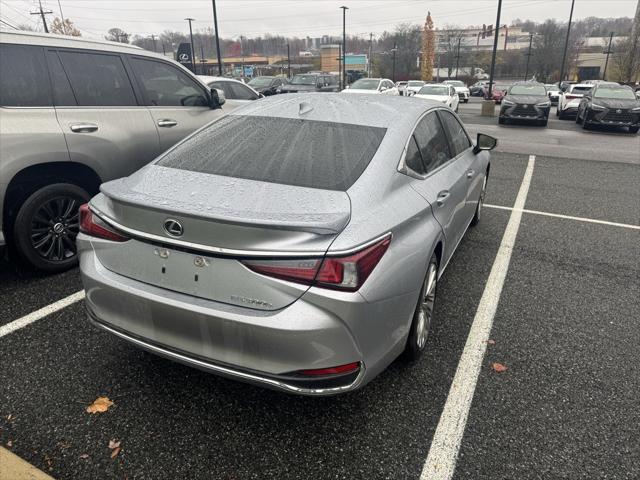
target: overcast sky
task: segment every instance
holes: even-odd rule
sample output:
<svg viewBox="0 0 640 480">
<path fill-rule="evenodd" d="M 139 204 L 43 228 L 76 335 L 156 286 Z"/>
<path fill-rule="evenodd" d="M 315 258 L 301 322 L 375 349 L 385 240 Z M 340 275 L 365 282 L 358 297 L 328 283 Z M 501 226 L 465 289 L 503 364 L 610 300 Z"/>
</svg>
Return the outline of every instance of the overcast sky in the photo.
<svg viewBox="0 0 640 480">
<path fill-rule="evenodd" d="M 497 0 L 217 0 L 220 37 L 231 38 L 241 35 L 253 37 L 269 33 L 303 37 L 341 34 L 342 28 L 341 4 L 347 6 L 347 29 L 350 34 L 366 35 L 370 32 L 376 34 L 393 29 L 396 24 L 406 22 L 422 24 L 429 9 L 438 29 L 448 25 L 468 26 L 495 23 Z M 194 30 L 213 25 L 211 0 L 60 0 L 64 16 L 74 21 L 86 37 L 102 38 L 109 28 L 118 27 L 132 34 L 148 35 L 166 30 L 189 31 L 185 17 L 195 17 Z M 509 23 L 516 18 L 540 21 L 550 18 L 567 21 L 572 0 L 504 0 L 501 23 Z M 574 19 L 591 16 L 606 17 L 634 16 L 638 0 L 576 0 Z M 30 15 L 36 8 L 38 0 L 0 0 L 0 18 L 8 22 L 43 27 L 39 17 Z M 57 0 L 42 0 L 43 7 L 55 13 L 47 17 L 49 22 L 60 12 Z"/>
</svg>

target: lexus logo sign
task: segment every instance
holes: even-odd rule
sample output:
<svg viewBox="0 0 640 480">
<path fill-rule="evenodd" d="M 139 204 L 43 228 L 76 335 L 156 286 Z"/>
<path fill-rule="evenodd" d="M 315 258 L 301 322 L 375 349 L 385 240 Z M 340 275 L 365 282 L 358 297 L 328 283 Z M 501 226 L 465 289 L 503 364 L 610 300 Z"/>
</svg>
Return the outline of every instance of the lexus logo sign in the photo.
<svg viewBox="0 0 640 480">
<path fill-rule="evenodd" d="M 163 226 L 165 232 L 172 237 L 179 237 L 183 235 L 184 231 L 182 224 L 178 221 L 173 219 L 166 219 Z"/>
</svg>

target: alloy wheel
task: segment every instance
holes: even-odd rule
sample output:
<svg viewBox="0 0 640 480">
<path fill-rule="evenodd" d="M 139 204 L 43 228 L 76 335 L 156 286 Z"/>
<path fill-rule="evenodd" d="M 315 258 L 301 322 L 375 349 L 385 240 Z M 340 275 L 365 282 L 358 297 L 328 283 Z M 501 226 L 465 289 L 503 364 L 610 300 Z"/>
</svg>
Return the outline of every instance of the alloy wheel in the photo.
<svg viewBox="0 0 640 480">
<path fill-rule="evenodd" d="M 65 196 L 61 196 L 46 201 L 39 206 L 32 218 L 30 233 L 31 244 L 35 251 L 43 258 L 49 261 L 62 261 L 72 257 L 77 254 L 75 239 L 79 231 L 79 207 L 81 202 L 76 198 Z"/>
<path fill-rule="evenodd" d="M 426 343 L 428 333 L 433 313 L 435 302 L 437 275 L 437 266 L 435 262 L 430 263 L 423 290 L 423 295 L 420 302 L 419 309 L 416 340 L 418 349 L 423 349 Z"/>
</svg>

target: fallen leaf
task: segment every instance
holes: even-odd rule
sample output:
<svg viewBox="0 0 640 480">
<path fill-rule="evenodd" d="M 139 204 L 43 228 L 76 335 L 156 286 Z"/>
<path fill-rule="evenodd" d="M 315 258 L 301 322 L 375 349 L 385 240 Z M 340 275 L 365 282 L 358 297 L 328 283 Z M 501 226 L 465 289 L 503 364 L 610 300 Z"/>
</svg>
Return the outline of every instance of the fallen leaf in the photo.
<svg viewBox="0 0 640 480">
<path fill-rule="evenodd" d="M 114 439 L 112 439 L 109 441 L 108 448 L 112 450 L 117 448 L 120 447 L 121 442 Z"/>
<path fill-rule="evenodd" d="M 114 459 L 118 454 L 121 450 L 121 449 L 122 448 L 118 447 L 114 449 L 113 450 L 110 456 L 111 459 Z"/>
<path fill-rule="evenodd" d="M 12 448 L 13 444 L 14 443 L 10 440 L 8 440 L 6 444 L 8 448 Z"/>
<path fill-rule="evenodd" d="M 12 416 L 14 415 L 10 414 L 5 418 L 9 421 L 12 421 L 10 420 L 14 417 Z"/>
<path fill-rule="evenodd" d="M 504 372 L 507 370 L 507 366 L 504 365 L 496 362 L 497 363 L 492 363 L 491 367 L 495 372 L 500 373 Z"/>
<path fill-rule="evenodd" d="M 98 397 L 93 403 L 86 408 L 87 413 L 92 413 L 90 414 L 98 413 L 102 413 L 107 411 L 114 403 L 107 397 Z"/>
<path fill-rule="evenodd" d="M 495 345 L 496 341 L 495 343 L 495 340 L 489 339 L 488 341 L 487 339 L 487 344 L 491 345 Z"/>
<path fill-rule="evenodd" d="M 80 455 L 79 458 L 84 459 L 90 458 L 88 457 L 90 456 L 86 453 L 84 453 Z"/>
</svg>

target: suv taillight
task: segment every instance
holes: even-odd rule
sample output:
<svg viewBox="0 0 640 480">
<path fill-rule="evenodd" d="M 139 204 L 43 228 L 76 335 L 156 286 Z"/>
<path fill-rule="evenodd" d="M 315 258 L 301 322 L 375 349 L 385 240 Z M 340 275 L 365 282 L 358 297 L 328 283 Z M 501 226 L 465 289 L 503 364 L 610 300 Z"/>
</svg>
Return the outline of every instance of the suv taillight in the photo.
<svg viewBox="0 0 640 480">
<path fill-rule="evenodd" d="M 386 251 L 391 241 L 390 235 L 378 242 L 346 256 L 328 256 L 322 259 L 250 260 L 243 260 L 242 263 L 250 269 L 264 275 L 294 282 L 325 288 L 349 291 L 357 291 L 364 283 L 379 262 Z"/>
<path fill-rule="evenodd" d="M 117 232 L 90 211 L 88 204 L 81 205 L 79 210 L 80 216 L 80 232 L 87 235 L 116 242 L 123 242 L 129 240 L 129 238 Z"/>
</svg>

